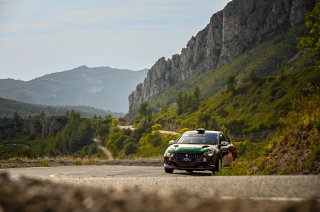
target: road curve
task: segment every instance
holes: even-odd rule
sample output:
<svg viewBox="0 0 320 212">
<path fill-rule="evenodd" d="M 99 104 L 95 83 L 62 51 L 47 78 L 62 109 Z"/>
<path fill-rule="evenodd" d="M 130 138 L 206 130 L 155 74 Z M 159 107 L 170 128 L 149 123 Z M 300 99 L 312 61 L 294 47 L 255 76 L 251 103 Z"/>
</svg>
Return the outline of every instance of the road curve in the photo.
<svg viewBox="0 0 320 212">
<path fill-rule="evenodd" d="M 172 174 L 165 174 L 162 167 L 130 166 L 109 166 L 101 165 L 99 166 L 71 166 L 49 167 L 42 168 L 38 167 L 28 168 L 22 168 L 0 169 L 0 171 L 6 171 L 14 178 L 18 178 L 21 176 L 26 176 L 39 179 L 48 179 L 55 182 L 72 184 L 77 185 L 85 185 L 103 188 L 126 188 L 138 188 L 147 192 L 152 192 L 156 191 L 161 194 L 183 192 L 207 196 L 218 195 L 222 198 L 244 198 L 261 199 L 284 200 L 299 200 L 313 197 L 320 200 L 320 175 L 280 176 L 212 176 L 210 172 L 197 172 L 192 174 L 181 171 L 176 171 Z"/>
<path fill-rule="evenodd" d="M 108 160 L 112 161 L 113 159 L 112 153 L 105 147 L 101 144 L 101 142 L 98 138 L 94 138 L 93 141 L 96 143 L 97 147 L 98 148 L 107 156 Z"/>
<path fill-rule="evenodd" d="M 120 125 L 116 126 L 120 129 L 128 129 L 132 130 L 132 131 L 136 129 L 133 125 L 124 126 Z M 179 133 L 172 131 L 163 130 L 159 130 L 160 133 L 163 134 L 167 134 L 178 135 Z"/>
</svg>

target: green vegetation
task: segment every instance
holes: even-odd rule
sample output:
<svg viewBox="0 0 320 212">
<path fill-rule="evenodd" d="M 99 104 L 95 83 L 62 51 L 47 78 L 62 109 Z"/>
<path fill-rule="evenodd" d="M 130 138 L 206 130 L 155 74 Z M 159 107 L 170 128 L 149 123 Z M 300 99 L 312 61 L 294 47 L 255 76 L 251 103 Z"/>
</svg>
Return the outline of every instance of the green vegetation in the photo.
<svg viewBox="0 0 320 212">
<path fill-rule="evenodd" d="M 319 54 L 320 48 L 320 1 L 318 0 L 317 0 L 314 9 L 311 11 L 306 15 L 305 24 L 307 28 L 308 33 L 303 38 L 302 36 L 299 40 L 298 45 L 301 50 L 306 50 L 311 52 L 315 52 Z"/>
<path fill-rule="evenodd" d="M 176 101 L 177 105 L 177 114 L 179 115 L 184 113 L 193 112 L 197 110 L 199 105 L 200 99 L 200 90 L 198 86 L 196 86 L 193 91 L 193 93 L 189 94 L 190 93 L 180 91 L 180 92 L 177 93 Z"/>
<path fill-rule="evenodd" d="M 235 139 L 243 139 L 235 142 L 239 152 L 239 159 L 232 164 L 230 168 L 224 170 L 221 175 L 230 174 L 234 175 L 255 174 L 288 174 L 308 172 L 319 173 L 319 134 L 317 129 L 319 117 L 319 103 L 316 96 L 305 98 L 310 89 L 320 87 L 320 71 L 317 62 L 319 58 L 319 51 L 306 51 L 301 53 L 297 47 L 297 38 L 306 36 L 305 26 L 297 26 L 281 33 L 240 55 L 229 63 L 214 70 L 207 70 L 201 74 L 192 76 L 188 79 L 175 85 L 155 98 L 151 99 L 149 103 L 154 113 L 151 123 L 178 130 L 185 127 L 193 129 L 200 127 L 208 129 L 219 129 L 225 131 Z M 138 154 L 144 152 L 147 156 L 156 155 L 155 151 L 160 143 L 160 135 L 155 132 L 143 135 L 138 143 Z M 306 21 L 310 34 L 317 28 L 318 21 L 314 21 L 318 15 L 313 11 L 308 16 L 313 22 L 312 26 Z M 196 110 L 191 107 L 193 92 L 196 87 L 201 97 L 197 102 Z M 314 130 L 307 131 L 300 126 L 308 126 Z M 300 108 L 308 108 L 305 112 Z M 314 108 L 309 107 L 310 103 Z M 283 125 L 286 119 L 286 126 Z"/>
<path fill-rule="evenodd" d="M 309 173 L 319 173 L 320 169 L 320 88 L 309 84 L 304 90 L 303 96 L 293 101 L 294 108 L 286 117 L 281 119 L 281 126 L 272 139 L 270 158 L 268 161 L 268 167 L 275 167 L 271 173 L 287 174 L 302 173 L 306 172 Z"/>
<path fill-rule="evenodd" d="M 80 113 L 82 117 L 92 118 L 95 116 L 102 117 L 108 114 L 112 115 L 114 117 L 121 117 L 125 115 L 121 113 L 116 113 L 102 110 L 86 106 L 52 106 L 32 104 L 17 101 L 3 98 L 0 98 L 0 117 L 12 117 L 13 114 L 16 113 L 25 118 L 29 116 L 35 116 L 43 112 L 49 116 L 62 116 L 68 111 L 74 110 Z"/>
<path fill-rule="evenodd" d="M 319 173 L 320 169 L 320 91 L 319 87 L 309 85 L 304 89 L 305 95 L 293 101 L 294 109 L 285 117 L 281 119 L 281 125 L 273 136 L 269 142 L 253 142 L 249 141 L 235 142 L 234 143 L 238 151 L 238 160 L 232 163 L 230 167 L 224 169 L 218 175 L 242 175 L 265 174 L 288 174 Z"/>
<path fill-rule="evenodd" d="M 153 157 L 162 158 L 164 153 L 168 146 L 168 141 L 172 140 L 176 140 L 178 137 L 177 135 L 163 134 L 162 134 L 158 131 L 151 131 L 153 132 L 144 135 L 140 140 L 138 144 L 138 148 L 137 155 L 139 157 L 144 157 L 151 158 Z"/>
<path fill-rule="evenodd" d="M 107 115 L 103 118 L 97 117 L 91 119 L 81 118 L 79 114 L 74 112 L 67 113 L 67 121 L 59 131 L 47 136 L 19 133 L 0 142 L 0 158 L 5 159 L 24 156 L 32 158 L 36 157 L 74 155 L 79 157 L 94 156 L 101 157 L 101 153 L 91 141 L 93 137 L 99 137 L 116 158 L 125 159 L 138 157 L 149 158 L 161 158 L 168 145 L 168 141 L 177 139 L 179 135 L 171 135 L 159 133 L 161 129 L 174 130 L 182 133 L 187 130 L 202 127 L 209 129 L 223 130 L 232 137 L 238 152 L 238 159 L 227 168 L 218 173 L 222 175 L 285 174 L 308 173 L 320 173 L 320 69 L 317 63 L 319 56 L 319 1 L 315 10 L 309 13 L 306 22 L 307 29 L 301 25 L 282 32 L 245 52 L 227 64 L 216 69 L 207 70 L 184 81 L 180 82 L 150 101 L 144 102 L 138 107 L 137 116 L 131 120 L 134 125 L 135 130 L 117 128 L 119 124 L 126 124 L 126 120 L 113 118 Z M 7 127 L 15 129 L 23 122 L 24 118 L 17 113 L 12 113 L 12 122 L 4 126 L 0 125 L 0 129 Z M 43 112 L 39 117 L 40 126 L 49 116 Z M 299 41 L 299 47 L 302 52 L 297 48 L 297 37 L 302 37 Z"/>
<path fill-rule="evenodd" d="M 238 85 L 253 78 L 249 76 L 254 75 L 259 78 L 266 79 L 273 76 L 282 71 L 292 72 L 297 71 L 299 67 L 312 66 L 312 59 L 307 56 L 303 56 L 299 57 L 297 48 L 296 47 L 296 38 L 304 33 L 304 26 L 298 26 L 287 31 L 280 33 L 273 38 L 262 43 L 238 56 L 227 64 L 216 69 L 203 71 L 201 74 L 194 75 L 184 81 L 178 83 L 157 97 L 151 100 L 150 102 L 154 108 L 158 109 L 165 103 L 169 106 L 175 102 L 177 94 L 180 92 L 185 92 L 192 93 L 193 89 L 198 86 L 201 92 L 201 97 L 205 100 L 211 97 L 217 97 L 221 95 L 221 93 L 227 90 L 227 86 L 228 78 L 235 76 L 237 86 Z M 256 83 L 260 83 L 257 79 Z"/>
<path fill-rule="evenodd" d="M 120 158 L 137 158 L 135 157 L 151 158 L 156 157 L 160 159 L 168 145 L 169 140 L 177 139 L 177 135 L 173 135 L 161 134 L 159 131 L 161 126 L 158 124 L 151 126 L 143 124 L 146 120 L 141 120 L 141 123 L 136 130 L 132 131 L 129 129 L 121 129 L 117 128 L 118 122 L 115 118 L 112 125 L 109 130 L 111 132 L 106 136 L 105 141 L 107 148 L 112 151 L 113 156 Z"/>
<path fill-rule="evenodd" d="M 265 164 L 267 160 L 269 152 L 268 148 L 269 144 L 268 142 L 254 142 L 248 140 L 244 141 L 240 141 L 232 143 L 236 146 L 237 150 L 238 157 L 236 161 L 232 163 L 230 167 L 226 167 L 221 170 L 223 171 L 218 172 L 217 175 L 246 175 L 265 174 L 269 174 L 270 171 L 265 168 Z"/>
<path fill-rule="evenodd" d="M 81 147 L 85 146 L 92 143 L 93 133 L 90 125 L 89 120 L 80 118 L 80 114 L 72 112 L 68 115 L 68 122 L 61 131 L 54 136 L 47 138 L 45 143 L 45 145 L 43 141 L 39 146 L 40 152 L 40 156 L 49 155 L 55 156 L 62 155 L 66 155 L 74 153 L 81 149 Z"/>
<path fill-rule="evenodd" d="M 114 119 L 112 125 L 110 126 L 108 135 L 105 138 L 105 143 L 108 149 L 112 151 L 113 156 L 120 158 L 134 158 L 138 157 L 149 158 L 158 157 L 156 158 L 161 158 L 164 152 L 168 145 L 168 141 L 171 140 L 177 139 L 178 135 L 172 135 L 162 134 L 158 131 L 161 130 L 161 124 L 156 124 L 152 125 L 153 121 L 152 111 L 148 103 L 146 101 L 140 105 L 139 110 L 140 115 L 136 119 L 136 128 L 133 132 L 129 129 L 120 129 L 117 127 L 119 123 L 118 119 Z"/>
<path fill-rule="evenodd" d="M 91 120 L 86 118 L 81 118 L 79 113 L 72 111 L 66 114 L 66 117 L 50 117 L 46 118 L 44 113 L 40 114 L 40 116 L 32 117 L 28 119 L 23 119 L 16 113 L 11 120 L 4 118 L 0 120 L 1 136 L 2 138 L 0 144 L 0 159 L 8 159 L 18 157 L 36 158 L 50 156 L 48 157 L 53 157 L 71 155 L 82 157 L 93 155 L 99 157 L 101 155 L 92 141 L 96 130 L 96 134 L 101 132 L 107 121 L 102 119 Z M 52 133 L 48 132 L 45 130 L 51 128 Z M 51 121 L 51 125 L 47 126 L 50 119 Z M 54 128 L 61 129 L 54 132 Z"/>
<path fill-rule="evenodd" d="M 167 110 L 161 110 L 158 114 L 154 115 L 154 122 L 159 123 L 163 126 L 168 125 L 175 125 L 179 128 L 184 127 L 192 128 L 203 127 L 213 129 L 220 129 L 228 132 L 235 137 L 244 137 L 251 138 L 254 134 L 257 140 L 266 139 L 264 132 L 272 132 L 278 127 L 280 118 L 285 116 L 291 109 L 291 100 L 300 96 L 303 88 L 309 83 L 315 85 L 319 84 L 320 73 L 316 64 L 316 55 L 310 53 L 300 54 L 296 46 L 296 37 L 303 33 L 303 27 L 299 26 L 288 31 L 282 33 L 270 40 L 266 41 L 254 48 L 242 54 L 226 65 L 214 70 L 209 70 L 200 75 L 196 75 L 185 81 L 179 83 L 149 102 L 153 108 L 157 108 L 160 102 L 168 102 Z M 177 95 L 176 99 L 180 99 L 181 93 L 191 93 L 196 86 L 199 86 L 202 99 L 198 103 L 197 110 L 180 113 L 179 101 L 175 100 L 173 96 Z"/>
</svg>

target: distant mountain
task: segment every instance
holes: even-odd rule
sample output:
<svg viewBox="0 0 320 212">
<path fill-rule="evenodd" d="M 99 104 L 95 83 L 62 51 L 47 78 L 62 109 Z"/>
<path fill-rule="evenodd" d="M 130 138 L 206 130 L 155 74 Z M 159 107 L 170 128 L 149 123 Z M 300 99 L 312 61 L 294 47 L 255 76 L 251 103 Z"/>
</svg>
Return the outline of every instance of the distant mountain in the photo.
<svg viewBox="0 0 320 212">
<path fill-rule="evenodd" d="M 125 114 L 119 113 L 115 113 L 98 109 L 92 107 L 84 106 L 57 106 L 37 105 L 31 104 L 8 99 L 0 98 L 0 117 L 12 117 L 12 115 L 16 112 L 23 117 L 39 115 L 41 112 L 45 112 L 47 116 L 59 116 L 63 115 L 68 111 L 69 111 L 73 110 L 78 112 L 84 117 L 89 117 L 100 116 L 104 117 L 106 114 L 110 114 L 114 117 L 120 117 L 124 115 Z"/>
<path fill-rule="evenodd" d="M 135 71 L 120 69 L 116 69 L 108 67 L 100 67 L 90 68 L 86 66 L 81 66 L 71 70 L 50 74 L 28 81 L 21 81 L 10 79 L 4 79 L 0 80 L 0 95 L 1 97 L 34 104 L 53 105 L 58 105 L 62 106 L 67 105 L 83 105 L 112 111 L 125 113 L 128 109 L 128 102 L 127 97 L 137 84 L 143 81 L 148 70 Z"/>
</svg>

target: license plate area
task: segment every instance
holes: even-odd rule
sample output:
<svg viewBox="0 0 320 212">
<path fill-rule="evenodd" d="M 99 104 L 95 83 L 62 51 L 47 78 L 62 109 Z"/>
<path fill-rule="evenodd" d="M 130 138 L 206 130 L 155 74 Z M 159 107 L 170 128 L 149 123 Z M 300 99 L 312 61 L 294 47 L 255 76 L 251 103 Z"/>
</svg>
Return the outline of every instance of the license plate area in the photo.
<svg viewBox="0 0 320 212">
<path fill-rule="evenodd" d="M 190 158 L 183 158 L 183 161 L 189 162 L 193 160 Z"/>
</svg>

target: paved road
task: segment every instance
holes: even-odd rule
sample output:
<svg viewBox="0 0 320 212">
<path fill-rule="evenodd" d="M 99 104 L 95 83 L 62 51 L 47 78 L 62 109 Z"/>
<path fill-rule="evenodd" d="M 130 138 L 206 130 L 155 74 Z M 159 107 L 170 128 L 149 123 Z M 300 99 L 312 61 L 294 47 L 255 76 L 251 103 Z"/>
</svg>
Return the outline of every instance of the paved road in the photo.
<svg viewBox="0 0 320 212">
<path fill-rule="evenodd" d="M 181 171 L 176 171 L 172 174 L 165 174 L 162 167 L 130 166 L 102 166 L 67 166 L 39 168 L 20 168 L 4 169 L 12 176 L 16 178 L 22 175 L 36 178 L 47 179 L 57 182 L 80 185 L 86 185 L 105 188 L 111 187 L 124 189 L 124 187 L 137 188 L 148 192 L 152 192 L 156 191 L 163 194 L 181 191 L 196 193 L 204 196 L 217 194 L 223 198 L 251 198 L 255 199 L 292 200 L 298 200 L 311 197 L 315 197 L 320 200 L 320 175 L 284 176 L 212 176 L 210 172 L 198 172 L 191 174 Z"/>
<path fill-rule="evenodd" d="M 159 130 L 160 133 L 163 134 L 167 134 L 178 135 L 179 133 L 172 131 L 163 130 Z M 127 129 L 134 130 L 137 129 L 132 126 L 133 125 L 124 126 L 118 125 L 117 127 L 120 129 Z"/>
</svg>

